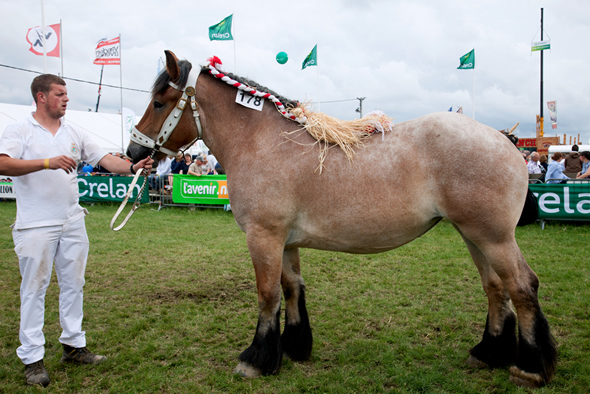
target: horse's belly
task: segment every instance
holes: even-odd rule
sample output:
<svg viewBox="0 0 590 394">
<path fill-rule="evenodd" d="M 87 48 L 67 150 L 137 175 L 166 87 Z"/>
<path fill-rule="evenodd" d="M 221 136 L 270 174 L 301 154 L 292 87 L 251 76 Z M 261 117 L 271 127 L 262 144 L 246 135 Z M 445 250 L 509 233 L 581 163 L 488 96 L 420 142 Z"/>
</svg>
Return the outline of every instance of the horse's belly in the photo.
<svg viewBox="0 0 590 394">
<path fill-rule="evenodd" d="M 381 223 L 377 225 L 368 220 L 351 226 L 336 226 L 332 225 L 328 227 L 318 224 L 314 226 L 307 225 L 292 229 L 289 233 L 286 245 L 288 247 L 299 247 L 351 253 L 367 254 L 384 252 L 401 246 L 419 237 L 435 225 L 440 219 L 436 217 L 412 223 L 393 222 L 388 225 Z"/>
</svg>

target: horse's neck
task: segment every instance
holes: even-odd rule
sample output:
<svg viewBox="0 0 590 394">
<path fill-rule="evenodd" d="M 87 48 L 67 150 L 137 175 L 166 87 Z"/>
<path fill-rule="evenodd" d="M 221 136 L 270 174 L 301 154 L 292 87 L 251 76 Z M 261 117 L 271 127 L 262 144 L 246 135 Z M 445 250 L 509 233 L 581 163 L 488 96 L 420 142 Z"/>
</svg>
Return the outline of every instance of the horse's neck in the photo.
<svg viewBox="0 0 590 394">
<path fill-rule="evenodd" d="M 280 133 L 284 128 L 284 120 L 276 111 L 273 103 L 267 100 L 264 104 L 262 112 L 243 107 L 235 102 L 237 89 L 216 80 L 212 76 L 204 75 L 202 88 L 198 89 L 199 95 L 198 99 L 203 109 L 205 121 L 204 142 L 211 150 L 219 161 L 229 168 L 234 163 L 243 163 L 260 152 L 275 146 L 281 141 Z M 298 128 L 296 124 L 291 125 L 287 123 L 290 129 Z"/>
</svg>

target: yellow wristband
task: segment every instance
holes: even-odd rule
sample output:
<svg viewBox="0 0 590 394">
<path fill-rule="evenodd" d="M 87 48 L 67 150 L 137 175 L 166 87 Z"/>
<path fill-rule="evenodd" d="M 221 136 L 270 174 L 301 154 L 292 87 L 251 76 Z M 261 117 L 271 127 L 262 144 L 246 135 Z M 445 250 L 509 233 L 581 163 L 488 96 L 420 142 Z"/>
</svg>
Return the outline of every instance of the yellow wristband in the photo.
<svg viewBox="0 0 590 394">
<path fill-rule="evenodd" d="M 44 167 L 45 169 L 49 169 L 50 168 L 49 165 L 49 160 L 47 157 L 44 161 Z"/>
</svg>

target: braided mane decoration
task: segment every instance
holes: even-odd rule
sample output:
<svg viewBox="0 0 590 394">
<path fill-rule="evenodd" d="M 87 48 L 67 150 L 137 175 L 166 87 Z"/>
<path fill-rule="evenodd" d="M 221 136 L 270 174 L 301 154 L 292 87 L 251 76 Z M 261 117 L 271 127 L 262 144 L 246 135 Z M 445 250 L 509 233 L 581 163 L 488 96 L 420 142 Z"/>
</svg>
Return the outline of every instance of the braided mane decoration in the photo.
<svg viewBox="0 0 590 394">
<path fill-rule="evenodd" d="M 386 131 L 393 131 L 393 120 L 380 111 L 373 111 L 362 118 L 349 121 L 343 121 L 325 114 L 311 112 L 303 103 L 289 103 L 286 108 L 274 94 L 259 91 L 222 73 L 217 67 L 223 63 L 217 56 L 207 59 L 208 65 L 204 67 L 213 76 L 227 83 L 256 97 L 268 99 L 273 102 L 281 115 L 300 124 L 318 143 L 325 142 L 320 145 L 319 168 L 321 174 L 324 163 L 330 144 L 339 145 L 351 162 L 356 153 L 353 149 L 363 145 L 363 139 L 380 132 L 384 135 Z"/>
</svg>

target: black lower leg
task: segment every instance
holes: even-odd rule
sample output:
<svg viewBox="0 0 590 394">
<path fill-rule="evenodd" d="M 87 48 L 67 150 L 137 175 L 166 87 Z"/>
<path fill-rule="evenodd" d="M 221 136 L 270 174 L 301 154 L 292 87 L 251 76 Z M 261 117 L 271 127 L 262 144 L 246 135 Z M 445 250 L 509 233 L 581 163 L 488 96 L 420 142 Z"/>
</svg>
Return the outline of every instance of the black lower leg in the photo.
<svg viewBox="0 0 590 394">
<path fill-rule="evenodd" d="M 514 315 L 510 314 L 505 318 L 502 330 L 500 334 L 496 336 L 490 335 L 489 318 L 489 314 L 486 320 L 486 325 L 482 340 L 478 345 L 471 349 L 470 353 L 472 356 L 485 363 L 492 368 L 504 367 L 513 364 L 516 360 L 517 350 L 516 327 L 516 319 Z"/>
<path fill-rule="evenodd" d="M 520 331 L 519 333 L 518 356 L 516 366 L 527 373 L 535 373 L 540 374 L 545 383 L 549 381 L 555 372 L 557 360 L 557 353 L 556 342 L 551 334 L 547 320 L 539 308 L 535 314 L 535 322 L 532 330 L 534 337 L 534 344 L 527 341 Z"/>
<path fill-rule="evenodd" d="M 261 318 L 259 317 L 255 336 L 251 345 L 239 355 L 239 360 L 246 362 L 259 369 L 263 375 L 277 374 L 280 371 L 283 353 L 280 338 L 280 307 L 274 318 L 274 324 L 270 324 L 267 330 L 262 334 L 260 333 L 261 323 Z"/>
<path fill-rule="evenodd" d="M 285 313 L 286 317 L 284 331 L 281 337 L 281 341 L 283 349 L 290 358 L 295 361 L 304 361 L 309 359 L 311 355 L 313 340 L 308 314 L 306 309 L 305 292 L 305 286 L 301 284 L 299 291 L 298 306 L 299 322 L 289 322 L 288 313 Z"/>
</svg>

